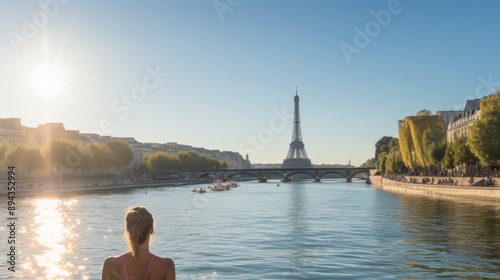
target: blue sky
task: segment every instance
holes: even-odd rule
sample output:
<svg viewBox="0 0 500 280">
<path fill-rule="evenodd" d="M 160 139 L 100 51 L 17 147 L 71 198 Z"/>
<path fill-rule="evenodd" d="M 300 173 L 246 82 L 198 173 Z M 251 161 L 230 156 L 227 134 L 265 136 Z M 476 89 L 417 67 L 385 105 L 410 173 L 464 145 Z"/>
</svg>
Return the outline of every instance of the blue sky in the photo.
<svg viewBox="0 0 500 280">
<path fill-rule="evenodd" d="M 397 121 L 424 108 L 432 111 L 461 109 L 467 99 L 483 96 L 500 87 L 500 34 L 498 30 L 499 1 L 387 1 L 296 1 L 240 0 L 112 1 L 44 0 L 45 8 L 37 1 L 3 1 L 0 5 L 1 30 L 0 45 L 0 84 L 2 95 L 0 118 L 19 117 L 24 125 L 33 127 L 45 122 L 63 122 L 66 128 L 115 136 L 131 136 L 142 142 L 176 142 L 200 147 L 249 153 L 252 162 L 279 163 L 286 156 L 292 133 L 293 97 L 297 86 L 300 99 L 302 130 L 307 152 L 313 163 L 351 163 L 358 165 L 374 155 L 374 143 L 384 135 L 397 136 Z M 51 69 L 59 75 L 60 86 L 45 93 L 35 81 L 38 70 Z"/>
</svg>

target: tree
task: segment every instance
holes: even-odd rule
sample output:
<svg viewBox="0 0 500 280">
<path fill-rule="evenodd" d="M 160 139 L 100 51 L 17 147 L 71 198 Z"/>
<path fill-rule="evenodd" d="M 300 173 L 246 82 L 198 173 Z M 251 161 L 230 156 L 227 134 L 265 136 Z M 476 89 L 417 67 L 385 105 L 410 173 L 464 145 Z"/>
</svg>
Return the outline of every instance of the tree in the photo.
<svg viewBox="0 0 500 280">
<path fill-rule="evenodd" d="M 469 167 L 477 163 L 478 159 L 474 154 L 469 147 L 467 143 L 467 138 L 465 137 L 461 137 L 457 139 L 456 138 L 454 145 L 454 165 L 457 166 L 464 164 Z"/>
<path fill-rule="evenodd" d="M 45 152 L 45 155 L 48 161 L 52 164 L 59 164 L 65 166 L 63 167 L 74 169 L 79 168 L 83 168 L 87 166 L 88 160 L 85 160 L 84 156 L 88 156 L 89 152 L 86 146 L 81 143 L 81 142 L 73 140 L 62 138 L 55 138 L 50 141 L 48 147 Z"/>
<path fill-rule="evenodd" d="M 435 165 L 437 165 L 438 169 L 441 170 L 442 162 L 444 160 L 447 148 L 447 144 L 446 140 L 440 143 L 435 143 L 433 144 L 431 149 L 430 156 Z"/>
<path fill-rule="evenodd" d="M 229 168 L 229 165 L 227 161 L 221 160 L 219 162 L 220 164 L 220 168 L 225 169 Z"/>
<path fill-rule="evenodd" d="M 443 164 L 446 169 L 453 169 L 455 166 L 455 159 L 454 161 L 455 153 L 455 149 L 453 144 L 448 144 L 446 148 L 445 153 L 443 160 Z"/>
<path fill-rule="evenodd" d="M 146 167 L 153 172 L 171 170 L 182 170 L 205 169 L 214 169 L 227 168 L 229 164 L 225 161 L 218 160 L 214 158 L 206 156 L 194 151 L 182 151 L 175 155 L 164 152 L 159 152 L 148 154 L 144 156 L 143 161 Z"/>
<path fill-rule="evenodd" d="M 401 156 L 399 150 L 395 150 L 397 151 L 393 151 L 386 156 L 385 165 L 385 171 L 388 173 L 396 174 L 399 173 L 400 164 L 399 163 L 399 159 Z"/>
<path fill-rule="evenodd" d="M 405 165 L 415 169 L 425 167 L 429 167 L 433 165 L 433 161 L 430 156 L 430 152 L 432 149 L 433 143 L 441 143 L 445 138 L 444 124 L 440 116 L 434 115 L 421 115 L 419 116 L 414 116 L 406 117 L 403 121 L 399 121 L 398 129 L 399 139 L 399 144 L 401 151 L 403 161 Z"/>
<path fill-rule="evenodd" d="M 394 137 L 388 136 L 384 136 L 378 140 L 375 144 L 375 161 L 378 161 L 379 154 L 383 152 L 389 153 L 389 144 L 393 138 Z"/>
<path fill-rule="evenodd" d="M 7 158 L 7 165 L 16 165 L 16 167 L 20 167 L 20 169 L 25 170 L 30 173 L 39 171 L 44 169 L 47 167 L 47 163 L 40 150 L 40 147 L 36 146 L 26 145 L 21 145 L 16 147 L 13 151 Z"/>
<path fill-rule="evenodd" d="M 500 162 L 500 90 L 488 97 L 481 99 L 480 104 L 481 111 L 480 114 L 480 119 L 470 127 L 470 136 L 468 142 L 472 151 L 480 160 L 482 165 L 485 166 L 491 165 L 496 162 Z"/>
<path fill-rule="evenodd" d="M 8 142 L 2 141 L 4 142 L 0 142 L 0 167 L 4 167 L 7 166 L 7 159 L 11 152 L 12 153 L 14 151 L 14 147 Z"/>
<path fill-rule="evenodd" d="M 379 160 L 377 162 L 377 169 L 380 173 L 384 174 L 386 172 L 386 168 L 387 154 L 386 152 L 381 152 L 383 153 L 379 154 Z"/>
<path fill-rule="evenodd" d="M 376 166 L 375 162 L 375 158 L 371 158 L 369 159 L 364 163 L 360 165 L 360 167 L 364 167 L 375 168 Z"/>
<path fill-rule="evenodd" d="M 423 109 L 419 111 L 416 114 L 416 116 L 429 116 L 431 115 L 431 111 L 430 111 L 426 109 Z"/>
<path fill-rule="evenodd" d="M 96 143 L 90 143 L 89 146 L 90 156 L 88 159 L 88 166 L 96 168 L 110 168 L 115 166 L 117 161 L 115 154 L 111 150 L 106 144 Z"/>
<path fill-rule="evenodd" d="M 130 146 L 127 142 L 120 140 L 115 140 L 117 139 L 115 139 L 104 144 L 109 147 L 114 156 L 114 167 L 118 168 L 121 167 L 125 166 L 131 162 L 133 158 L 133 152 Z"/>
<path fill-rule="evenodd" d="M 165 152 L 160 151 L 160 152 L 151 153 L 144 156 L 143 161 L 147 168 L 153 172 L 164 171 L 175 169 L 179 169 L 182 163 L 180 159 L 176 156 Z"/>
</svg>

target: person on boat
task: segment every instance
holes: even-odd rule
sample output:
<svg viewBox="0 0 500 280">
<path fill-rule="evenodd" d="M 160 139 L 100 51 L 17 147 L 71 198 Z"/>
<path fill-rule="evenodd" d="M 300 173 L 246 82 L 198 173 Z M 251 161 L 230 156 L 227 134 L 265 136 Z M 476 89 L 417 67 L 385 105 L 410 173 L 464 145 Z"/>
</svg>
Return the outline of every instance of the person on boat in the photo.
<svg viewBox="0 0 500 280">
<path fill-rule="evenodd" d="M 152 254 L 149 250 L 149 244 L 154 232 L 154 220 L 152 215 L 145 207 L 139 206 L 128 208 L 125 218 L 125 227 L 124 238 L 127 242 L 128 252 L 119 256 L 113 257 L 108 257 L 104 262 L 102 272 L 102 280 L 130 280 L 134 279 L 157 280 L 175 280 L 175 263 L 169 258 L 163 258 Z"/>
</svg>

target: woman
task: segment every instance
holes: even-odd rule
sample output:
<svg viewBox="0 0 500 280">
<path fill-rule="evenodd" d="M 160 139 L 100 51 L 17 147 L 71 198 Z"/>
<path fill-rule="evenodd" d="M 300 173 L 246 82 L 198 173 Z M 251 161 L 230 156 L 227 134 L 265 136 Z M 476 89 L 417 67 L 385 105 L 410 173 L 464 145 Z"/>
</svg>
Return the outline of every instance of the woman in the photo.
<svg viewBox="0 0 500 280">
<path fill-rule="evenodd" d="M 170 259 L 156 256 L 149 251 L 150 238 L 154 232 L 153 226 L 154 222 L 152 215 L 145 207 L 137 206 L 128 209 L 125 218 L 125 226 L 124 239 L 126 239 L 128 247 L 128 252 L 118 257 L 110 257 L 106 259 L 103 266 L 102 275 L 102 280 L 138 280 L 143 279 L 148 280 L 170 280 L 175 279 L 175 267 L 174 262 Z"/>
</svg>

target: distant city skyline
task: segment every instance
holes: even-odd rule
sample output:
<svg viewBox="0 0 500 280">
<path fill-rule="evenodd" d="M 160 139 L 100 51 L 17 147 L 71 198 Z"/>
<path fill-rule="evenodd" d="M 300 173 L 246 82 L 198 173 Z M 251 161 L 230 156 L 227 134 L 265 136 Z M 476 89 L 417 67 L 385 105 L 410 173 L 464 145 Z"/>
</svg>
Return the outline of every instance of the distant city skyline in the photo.
<svg viewBox="0 0 500 280">
<path fill-rule="evenodd" d="M 141 142 L 163 143 L 172 142 L 199 147 L 250 154 L 252 163 L 281 163 L 287 154 L 293 130 L 293 99 L 297 86 L 300 99 L 302 135 L 308 155 L 313 164 L 347 164 L 350 160 L 356 167 L 374 156 L 374 143 L 383 136 L 397 137 L 397 121 L 424 108 L 432 112 L 462 109 L 467 99 L 481 98 L 500 88 L 499 52 L 500 47 L 496 19 L 500 1 L 416 1 L 404 0 L 310 1 L 218 0 L 210 1 L 176 0 L 166 2 L 152 1 L 91 2 L 77 0 L 11 1 L 1 2 L 0 77 L 2 107 L 0 118 L 21 118 L 23 125 L 33 127 L 50 122 L 63 123 L 66 129 L 119 137 L 132 137 Z"/>
</svg>

